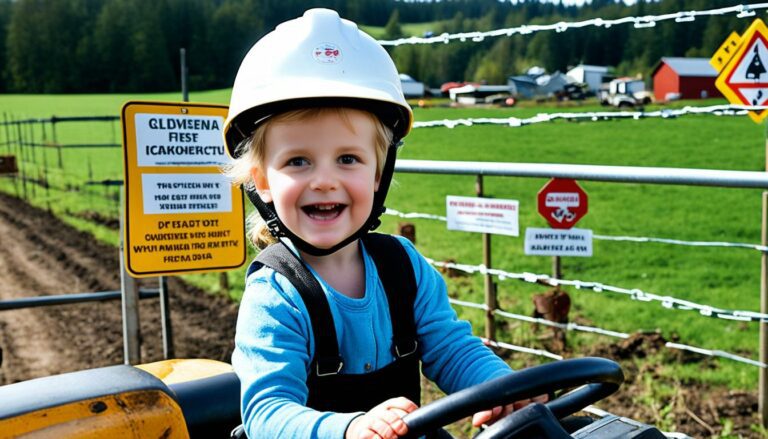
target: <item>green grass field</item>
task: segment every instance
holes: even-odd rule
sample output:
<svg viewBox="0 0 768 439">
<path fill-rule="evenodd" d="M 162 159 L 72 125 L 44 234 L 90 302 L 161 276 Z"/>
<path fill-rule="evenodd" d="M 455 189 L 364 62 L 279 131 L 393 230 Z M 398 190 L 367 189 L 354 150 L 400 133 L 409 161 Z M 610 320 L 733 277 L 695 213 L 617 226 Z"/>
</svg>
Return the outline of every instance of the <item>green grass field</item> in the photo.
<svg viewBox="0 0 768 439">
<path fill-rule="evenodd" d="M 421 159 L 670 167 L 765 171 L 765 128 L 746 117 L 722 117 L 703 115 L 668 119 L 621 120 L 594 122 L 553 122 L 518 128 L 491 126 L 417 129 L 408 137 L 400 158 Z M 563 258 L 563 278 L 598 282 L 630 289 L 634 288 L 728 309 L 759 310 L 760 252 L 751 249 L 682 247 L 666 244 L 595 240 L 593 258 Z M 581 181 L 589 196 L 589 213 L 578 225 L 600 235 L 659 237 L 695 241 L 721 241 L 759 244 L 761 190 L 609 183 Z M 28 148 L 23 152 L 25 174 L 30 178 L 48 178 L 49 190 L 28 183 L 27 195 L 33 203 L 50 208 L 72 223 L 92 231 L 98 238 L 117 244 L 117 232 L 84 219 L 84 210 L 115 219 L 119 211 L 119 189 L 83 183 L 123 177 L 120 148 L 75 148 L 62 151 L 63 166 L 60 170 L 55 148 Z M 758 324 L 706 318 L 693 311 L 668 310 L 656 302 L 644 303 L 605 293 L 566 288 L 573 301 L 571 321 L 624 332 L 660 330 L 666 339 L 703 348 L 721 350 L 757 359 Z M 547 226 L 536 210 L 536 195 L 546 179 L 485 177 L 486 195 L 519 200 L 521 237 L 493 236 L 493 266 L 507 271 L 551 274 L 551 258 L 523 255 L 524 228 Z M 176 101 L 179 94 L 113 95 L 0 96 L 0 115 L 10 118 L 98 115 L 119 115 L 123 102 L 132 99 Z M 444 215 L 446 195 L 474 196 L 474 177 L 398 174 L 386 205 L 400 211 Z M 481 264 L 481 235 L 447 230 L 444 222 L 416 219 L 417 245 L 425 256 L 473 265 Z M 726 359 L 715 359 L 705 362 L 665 363 L 663 373 L 685 380 L 694 379 L 741 389 L 753 389 L 757 386 L 758 368 Z M 550 106 L 495 109 L 416 108 L 416 120 L 473 117 L 528 117 L 540 112 L 601 110 L 593 105 Z M 57 124 L 57 141 L 64 143 L 120 143 L 119 123 L 94 122 Z M 531 294 L 546 288 L 510 279 L 498 282 L 499 301 L 505 310 L 528 315 L 532 314 Z M 483 301 L 483 279 L 477 275 L 448 280 L 452 296 L 477 303 Z M 542 348 L 528 324 L 503 323 L 499 340 Z M 569 333 L 570 355 L 577 356 L 592 344 L 614 342 L 608 337 Z M 227 103 L 230 90 L 191 93 L 192 102 Z M 483 317 L 481 311 L 459 309 L 461 316 L 472 321 L 478 333 L 482 333 Z M 17 135 L 0 129 L 0 154 L 18 154 L 18 148 L 3 143 Z M 0 190 L 23 195 L 23 186 L 9 178 L 0 178 Z M 214 275 L 196 275 L 187 277 L 216 291 L 218 279 Z M 242 287 L 243 268 L 229 273 L 234 298 Z M 381 230 L 394 233 L 399 218 L 385 217 Z M 513 364 L 540 362 L 518 353 Z M 41 142 L 41 130 L 23 135 Z M 710 101 L 694 105 L 722 103 Z"/>
<path fill-rule="evenodd" d="M 400 25 L 404 36 L 423 36 L 426 31 L 430 31 L 434 32 L 440 25 L 439 21 L 434 22 L 414 23 L 404 23 Z M 359 28 L 376 39 L 380 39 L 384 38 L 385 32 L 385 26 L 371 26 L 361 25 Z"/>
</svg>

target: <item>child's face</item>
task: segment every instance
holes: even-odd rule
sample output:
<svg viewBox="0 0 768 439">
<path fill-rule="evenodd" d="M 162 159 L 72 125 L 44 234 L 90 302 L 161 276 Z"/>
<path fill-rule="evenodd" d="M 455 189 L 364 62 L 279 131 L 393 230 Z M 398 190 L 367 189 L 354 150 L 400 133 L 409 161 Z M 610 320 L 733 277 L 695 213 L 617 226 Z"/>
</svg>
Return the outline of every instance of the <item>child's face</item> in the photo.
<svg viewBox="0 0 768 439">
<path fill-rule="evenodd" d="M 258 192 L 264 202 L 274 202 L 275 210 L 286 227 L 301 238 L 317 248 L 329 248 L 351 235 L 364 224 L 371 212 L 374 193 L 378 188 L 379 181 L 376 177 L 377 164 L 374 141 L 376 128 L 370 117 L 358 111 L 348 110 L 348 124 L 337 113 L 329 112 L 307 120 L 272 123 L 266 131 L 263 169 L 253 169 L 252 173 Z"/>
</svg>

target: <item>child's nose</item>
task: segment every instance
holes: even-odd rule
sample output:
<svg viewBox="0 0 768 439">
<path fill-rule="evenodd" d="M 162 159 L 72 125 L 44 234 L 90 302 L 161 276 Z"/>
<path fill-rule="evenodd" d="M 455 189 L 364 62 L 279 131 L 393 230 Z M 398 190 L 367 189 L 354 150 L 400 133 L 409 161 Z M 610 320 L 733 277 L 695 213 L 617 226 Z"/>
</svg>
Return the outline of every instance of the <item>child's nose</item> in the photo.
<svg viewBox="0 0 768 439">
<path fill-rule="evenodd" d="M 338 185 L 338 181 L 335 177 L 333 173 L 323 169 L 318 169 L 314 174 L 310 184 L 311 190 L 324 191 L 328 191 L 335 190 Z"/>
</svg>

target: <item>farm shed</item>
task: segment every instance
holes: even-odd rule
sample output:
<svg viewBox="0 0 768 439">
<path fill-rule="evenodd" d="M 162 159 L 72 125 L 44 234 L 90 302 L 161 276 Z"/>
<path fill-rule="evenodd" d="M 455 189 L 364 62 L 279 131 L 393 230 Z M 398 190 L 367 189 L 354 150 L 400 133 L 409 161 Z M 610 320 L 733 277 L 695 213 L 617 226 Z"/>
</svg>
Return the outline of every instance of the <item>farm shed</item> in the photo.
<svg viewBox="0 0 768 439">
<path fill-rule="evenodd" d="M 709 97 L 718 97 L 722 96 L 715 84 L 717 73 L 706 58 L 693 58 L 663 57 L 652 73 L 654 95 L 657 101 L 665 101 L 674 96 L 683 99 L 699 99 Z"/>
<path fill-rule="evenodd" d="M 563 90 L 567 84 L 574 82 L 573 79 L 565 75 L 558 71 L 551 74 L 540 73 L 536 74 L 529 73 L 525 75 L 513 76 L 509 76 L 507 85 L 513 95 L 518 97 L 527 99 L 542 98 L 548 98 Z"/>
<path fill-rule="evenodd" d="M 565 86 L 574 82 L 573 79 L 558 71 L 557 71 L 549 75 L 545 74 L 538 77 L 536 79 L 538 86 L 536 91 L 539 96 L 550 97 L 563 90 L 564 90 Z"/>
<path fill-rule="evenodd" d="M 409 75 L 400 73 L 399 76 L 403 92 L 406 98 L 413 97 L 423 97 L 425 92 L 425 86 L 423 83 L 416 80 Z"/>
<path fill-rule="evenodd" d="M 603 78 L 607 75 L 609 67 L 588 65 L 581 64 L 569 70 L 565 74 L 577 82 L 587 84 L 589 91 L 596 93 L 599 91 L 603 82 Z"/>
<path fill-rule="evenodd" d="M 534 78 L 527 75 L 521 75 L 519 76 L 513 76 L 508 78 L 508 86 L 513 96 L 529 99 L 533 98 L 536 92 L 537 84 Z"/>
</svg>

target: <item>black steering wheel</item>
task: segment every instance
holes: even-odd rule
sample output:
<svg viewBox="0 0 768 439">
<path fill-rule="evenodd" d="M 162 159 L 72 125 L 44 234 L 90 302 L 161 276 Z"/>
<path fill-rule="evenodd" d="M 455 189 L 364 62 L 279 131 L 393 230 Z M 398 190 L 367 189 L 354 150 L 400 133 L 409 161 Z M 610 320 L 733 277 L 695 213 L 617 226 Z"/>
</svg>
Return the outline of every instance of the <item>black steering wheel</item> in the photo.
<svg viewBox="0 0 768 439">
<path fill-rule="evenodd" d="M 558 361 L 517 371 L 508 375 L 462 390 L 422 407 L 402 418 L 408 427 L 407 439 L 418 437 L 480 411 L 564 389 L 583 386 L 547 403 L 546 407 L 557 419 L 561 419 L 615 392 L 624 380 L 623 372 L 617 363 L 603 358 L 588 357 Z M 512 414 L 504 425 L 492 426 L 497 433 L 486 431 L 481 434 L 487 437 L 506 437 L 498 431 L 502 426 L 504 431 L 517 428 Z"/>
</svg>

